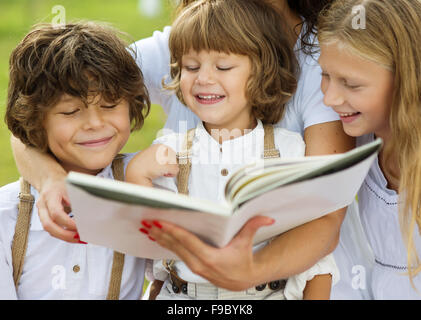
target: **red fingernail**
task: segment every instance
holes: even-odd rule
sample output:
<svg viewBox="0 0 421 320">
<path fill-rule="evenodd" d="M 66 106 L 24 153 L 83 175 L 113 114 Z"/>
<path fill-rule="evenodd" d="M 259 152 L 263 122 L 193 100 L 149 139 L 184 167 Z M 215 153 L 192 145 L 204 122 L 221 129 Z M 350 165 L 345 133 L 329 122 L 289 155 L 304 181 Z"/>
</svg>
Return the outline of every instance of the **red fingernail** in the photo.
<svg viewBox="0 0 421 320">
<path fill-rule="evenodd" d="M 142 221 L 141 224 L 147 228 L 151 228 L 153 226 L 151 225 L 147 222 L 146 221 Z"/>
<path fill-rule="evenodd" d="M 80 238 L 77 232 L 74 237 L 74 239 L 79 239 Z"/>
<path fill-rule="evenodd" d="M 157 227 L 160 229 L 164 228 L 162 226 L 158 221 L 154 220 L 152 223 Z"/>
<path fill-rule="evenodd" d="M 79 240 L 79 243 L 82 244 L 87 244 L 87 243 Z"/>
<path fill-rule="evenodd" d="M 153 241 L 157 241 L 155 239 L 150 236 L 148 236 L 149 239 Z"/>
<path fill-rule="evenodd" d="M 148 230 L 144 229 L 145 228 L 140 228 L 139 231 L 143 233 L 148 235 L 149 234 Z"/>
</svg>

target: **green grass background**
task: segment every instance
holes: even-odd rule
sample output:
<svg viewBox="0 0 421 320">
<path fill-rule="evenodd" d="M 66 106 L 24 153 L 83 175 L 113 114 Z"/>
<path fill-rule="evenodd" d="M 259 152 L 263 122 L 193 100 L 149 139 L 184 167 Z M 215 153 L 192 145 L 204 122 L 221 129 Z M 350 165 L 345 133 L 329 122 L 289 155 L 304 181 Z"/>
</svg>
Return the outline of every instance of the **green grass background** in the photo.
<svg viewBox="0 0 421 320">
<path fill-rule="evenodd" d="M 19 176 L 14 161 L 10 145 L 10 134 L 4 122 L 4 117 L 6 105 L 8 78 L 8 61 L 10 53 L 30 29 L 32 25 L 41 22 L 51 22 L 56 15 L 52 13 L 52 8 L 57 5 L 64 6 L 67 22 L 81 19 L 86 20 L 102 21 L 110 23 L 116 28 L 129 34 L 134 41 L 151 36 L 154 30 L 160 30 L 171 23 L 172 11 L 174 7 L 170 0 L 154 0 L 162 1 L 163 9 L 160 15 L 153 18 L 147 17 L 138 10 L 138 0 L 13 0 L 0 0 L 0 114 L 1 118 L 0 127 L 0 186 L 15 181 Z M 138 132 L 134 132 L 122 152 L 132 152 L 143 149 L 151 143 L 155 137 L 157 131 L 165 124 L 165 115 L 159 106 L 153 105 L 150 113 L 143 128 Z"/>
</svg>

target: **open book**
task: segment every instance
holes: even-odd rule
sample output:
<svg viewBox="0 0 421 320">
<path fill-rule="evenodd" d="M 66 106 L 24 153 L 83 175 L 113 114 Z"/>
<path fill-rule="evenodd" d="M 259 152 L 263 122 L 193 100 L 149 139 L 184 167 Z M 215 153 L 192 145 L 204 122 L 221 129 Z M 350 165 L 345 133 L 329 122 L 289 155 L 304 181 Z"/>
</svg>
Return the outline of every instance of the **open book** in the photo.
<svg viewBox="0 0 421 320">
<path fill-rule="evenodd" d="M 308 157 L 293 159 L 275 159 L 263 160 L 243 167 L 232 174 L 225 187 L 226 203 L 217 203 L 155 188 L 149 188 L 123 182 L 72 172 L 67 176 L 67 186 L 72 206 L 72 210 L 81 240 L 90 243 L 105 246 L 130 255 L 155 259 L 176 257 L 175 255 L 151 241 L 137 230 L 141 227 L 141 220 L 148 219 L 166 220 L 177 224 L 194 233 L 206 242 L 219 247 L 225 246 L 250 218 L 259 215 L 269 216 L 276 220 L 273 225 L 259 229 L 254 239 L 255 243 L 261 242 L 295 227 L 347 206 L 353 201 L 371 165 L 382 145 L 381 138 L 375 141 L 342 154 Z"/>
</svg>

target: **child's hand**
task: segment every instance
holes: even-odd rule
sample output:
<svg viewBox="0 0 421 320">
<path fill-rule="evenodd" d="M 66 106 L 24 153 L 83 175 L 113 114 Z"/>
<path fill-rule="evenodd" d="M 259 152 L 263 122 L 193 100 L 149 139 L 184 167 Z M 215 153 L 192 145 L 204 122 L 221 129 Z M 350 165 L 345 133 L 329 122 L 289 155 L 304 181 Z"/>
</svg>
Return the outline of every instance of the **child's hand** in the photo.
<svg viewBox="0 0 421 320">
<path fill-rule="evenodd" d="M 45 231 L 47 231 L 53 237 L 72 243 L 78 243 L 81 241 L 76 237 L 77 233 L 76 225 L 72 218 L 70 218 L 68 214 L 70 210 L 70 204 L 64 180 L 65 176 L 60 178 L 56 178 L 52 177 L 46 180 L 46 181 L 43 185 L 38 199 L 36 205 L 38 209 L 38 214 L 42 225 Z"/>
<path fill-rule="evenodd" d="M 175 151 L 168 147 L 162 144 L 155 144 L 144 150 L 135 156 L 129 163 L 126 170 L 126 181 L 140 185 L 152 187 L 152 180 L 161 176 L 170 177 L 176 176 L 179 170 Z"/>
</svg>

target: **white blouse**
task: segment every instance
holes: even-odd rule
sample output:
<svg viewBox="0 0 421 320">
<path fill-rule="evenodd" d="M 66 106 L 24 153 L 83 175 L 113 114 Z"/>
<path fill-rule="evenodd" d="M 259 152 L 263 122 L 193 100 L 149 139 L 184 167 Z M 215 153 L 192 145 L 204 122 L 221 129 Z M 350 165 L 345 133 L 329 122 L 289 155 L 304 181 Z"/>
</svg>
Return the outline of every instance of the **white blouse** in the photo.
<svg viewBox="0 0 421 320">
<path fill-rule="evenodd" d="M 412 288 L 409 278 L 406 274 L 408 270 L 407 261 L 407 250 L 401 234 L 398 213 L 399 195 L 393 190 L 387 188 L 387 182 L 376 159 L 372 166 L 358 193 L 358 206 L 348 218 L 349 212 L 342 226 L 340 244 L 334 253 L 341 273 L 341 280 L 349 279 L 348 283 L 342 283 L 333 290 L 333 297 L 339 299 L 421 299 L 421 273 L 412 279 L 419 293 Z M 416 226 L 413 234 L 417 254 L 421 259 L 421 237 Z M 357 144 L 362 145 L 374 140 L 373 133 L 357 138 Z"/>
<path fill-rule="evenodd" d="M 68 243 L 50 236 L 43 228 L 39 218 L 36 205 L 34 205 L 31 218 L 27 250 L 24 262 L 23 270 L 17 291 L 14 285 L 11 250 L 18 211 L 17 206 L 19 202 L 18 195 L 20 191 L 20 183 L 17 181 L 0 188 L 0 299 L 29 299 L 33 300 L 50 299 L 54 300 L 65 299 L 105 299 L 107 295 L 113 258 L 113 250 L 90 244 L 78 244 Z M 142 294 L 145 264 L 145 259 L 136 258 L 131 256 L 125 255 L 124 267 L 122 277 L 120 299 L 140 299 Z M 98 176 L 109 178 L 113 178 L 111 167 L 107 166 Z M 36 201 L 39 195 L 35 189 L 31 187 L 31 192 Z M 125 158 L 125 166 L 131 157 Z"/>
</svg>

